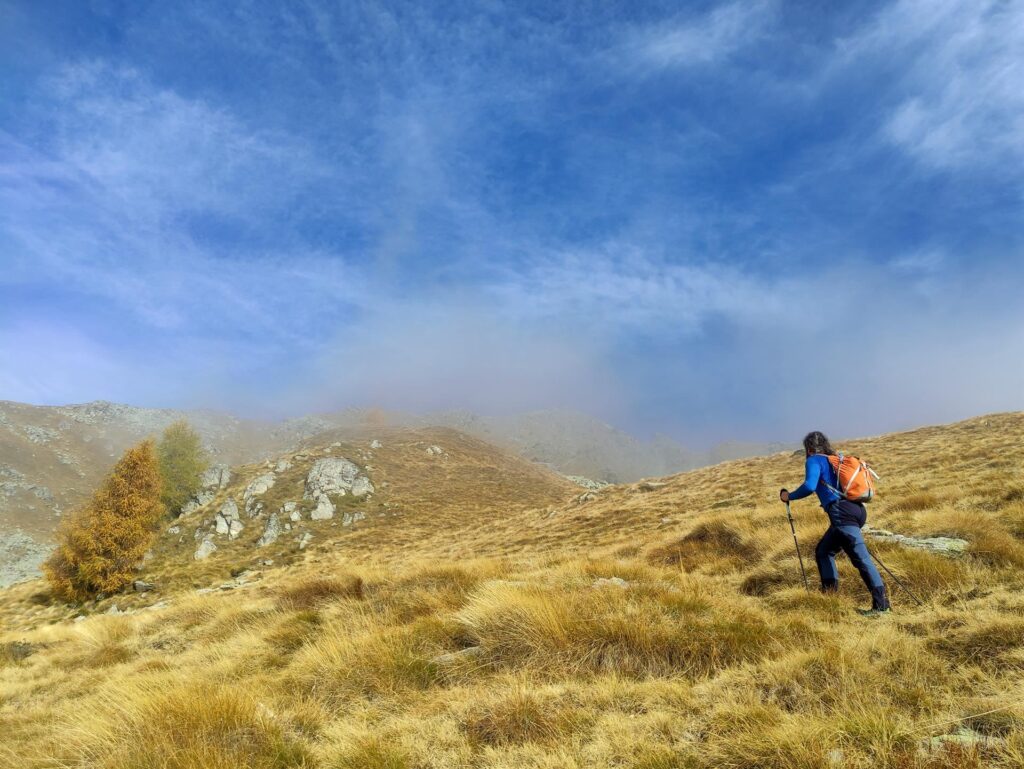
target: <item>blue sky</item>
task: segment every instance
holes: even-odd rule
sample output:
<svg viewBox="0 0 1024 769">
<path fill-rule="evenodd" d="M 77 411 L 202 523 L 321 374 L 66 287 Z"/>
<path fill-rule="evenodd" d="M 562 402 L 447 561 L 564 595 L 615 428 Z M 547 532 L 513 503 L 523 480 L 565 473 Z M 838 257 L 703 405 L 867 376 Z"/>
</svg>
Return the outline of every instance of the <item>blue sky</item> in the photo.
<svg viewBox="0 0 1024 769">
<path fill-rule="evenodd" d="M 369 404 L 408 409 L 463 408 L 492 414 L 553 407 L 581 409 L 638 434 L 662 432 L 694 444 L 720 439 L 793 439 L 814 426 L 850 436 L 1024 406 L 1024 2 L 905 0 L 848 4 L 759 0 L 732 3 L 328 2 L 5 2 L 0 14 L 0 398 L 47 404 L 105 398 L 145 405 L 206 406 L 274 417 Z"/>
</svg>

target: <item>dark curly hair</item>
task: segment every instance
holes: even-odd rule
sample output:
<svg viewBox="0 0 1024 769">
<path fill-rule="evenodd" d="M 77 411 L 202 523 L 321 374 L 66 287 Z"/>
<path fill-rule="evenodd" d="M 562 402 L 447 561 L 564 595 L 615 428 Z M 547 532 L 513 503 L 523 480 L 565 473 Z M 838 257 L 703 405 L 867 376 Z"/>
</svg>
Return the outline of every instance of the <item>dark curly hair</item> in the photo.
<svg viewBox="0 0 1024 769">
<path fill-rule="evenodd" d="M 819 431 L 814 431 L 807 434 L 803 440 L 803 445 L 807 454 L 810 455 L 817 454 L 832 455 L 836 454 L 825 434 Z"/>
</svg>

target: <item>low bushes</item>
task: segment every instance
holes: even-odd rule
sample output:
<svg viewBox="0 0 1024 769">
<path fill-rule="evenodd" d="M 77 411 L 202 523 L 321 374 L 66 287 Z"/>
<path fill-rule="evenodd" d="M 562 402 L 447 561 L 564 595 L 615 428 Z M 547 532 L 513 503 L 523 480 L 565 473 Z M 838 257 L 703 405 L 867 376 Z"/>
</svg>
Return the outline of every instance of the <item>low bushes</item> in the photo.
<svg viewBox="0 0 1024 769">
<path fill-rule="evenodd" d="M 705 676 L 742 661 L 757 659 L 780 648 L 789 628 L 784 621 L 771 626 L 760 613 L 719 595 L 715 601 L 670 589 L 575 588 L 550 589 L 533 586 L 497 583 L 483 586 L 457 616 L 484 649 L 486 659 L 499 668 L 525 665 L 538 670 L 567 672 L 615 672 L 626 676 L 676 675 Z"/>
<path fill-rule="evenodd" d="M 99 722 L 90 723 L 89 728 L 65 734 L 76 743 L 64 746 L 65 765 L 104 769 L 230 769 L 243 766 L 249 769 L 314 769 L 313 758 L 302 745 L 284 731 L 252 697 L 231 687 L 176 683 L 167 691 L 158 686 L 123 688 L 112 694 Z"/>
</svg>

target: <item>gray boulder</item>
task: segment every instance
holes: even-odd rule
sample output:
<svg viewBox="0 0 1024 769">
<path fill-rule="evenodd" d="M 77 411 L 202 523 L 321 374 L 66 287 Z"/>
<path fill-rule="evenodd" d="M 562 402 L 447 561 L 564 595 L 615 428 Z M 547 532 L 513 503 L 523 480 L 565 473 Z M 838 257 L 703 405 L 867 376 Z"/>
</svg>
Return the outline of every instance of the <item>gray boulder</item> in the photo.
<svg viewBox="0 0 1024 769">
<path fill-rule="evenodd" d="M 966 540 L 952 537 L 917 537 L 898 534 L 884 529 L 876 529 L 866 525 L 863 530 L 865 534 L 875 539 L 897 543 L 903 546 L 926 550 L 944 555 L 953 556 L 963 554 L 970 543 Z"/>
<path fill-rule="evenodd" d="M 263 508 L 262 504 L 255 499 L 260 496 L 273 487 L 275 483 L 276 477 L 273 472 L 268 472 L 260 475 L 253 479 L 246 488 L 243 494 L 243 498 L 245 505 L 245 510 L 250 517 L 257 515 Z"/>
<path fill-rule="evenodd" d="M 317 503 L 316 507 L 311 513 L 310 518 L 313 520 L 325 520 L 333 518 L 335 510 L 335 506 L 325 494 L 321 494 L 317 499 Z"/>
<path fill-rule="evenodd" d="M 359 475 L 359 468 L 349 460 L 339 457 L 327 457 L 316 460 L 313 464 L 307 476 L 304 493 L 304 499 L 317 499 L 322 495 L 343 495 L 352 489 L 353 483 Z"/>
<path fill-rule="evenodd" d="M 281 523 L 278 515 L 275 513 L 270 516 L 264 531 L 257 543 L 257 547 L 264 547 L 276 541 L 281 533 Z"/>
<path fill-rule="evenodd" d="M 225 465 L 213 465 L 201 474 L 200 482 L 203 489 L 222 489 L 226 487 L 230 481 L 231 475 L 229 468 Z"/>
<path fill-rule="evenodd" d="M 228 535 L 230 539 L 235 539 L 241 532 L 244 527 L 240 519 L 239 512 L 237 504 L 233 498 L 226 500 L 218 511 L 215 519 L 216 531 L 219 534 L 224 534 Z"/>
<path fill-rule="evenodd" d="M 197 548 L 194 555 L 194 560 L 203 560 L 209 556 L 218 549 L 211 536 L 207 535 L 201 542 Z"/>
<path fill-rule="evenodd" d="M 181 512 L 182 515 L 187 515 L 192 513 L 213 501 L 216 495 L 215 491 L 204 489 L 198 492 L 195 496 L 183 505 Z"/>
<path fill-rule="evenodd" d="M 376 490 L 368 478 L 364 476 L 358 476 L 352 483 L 351 492 L 354 497 L 363 497 L 373 493 Z"/>
</svg>

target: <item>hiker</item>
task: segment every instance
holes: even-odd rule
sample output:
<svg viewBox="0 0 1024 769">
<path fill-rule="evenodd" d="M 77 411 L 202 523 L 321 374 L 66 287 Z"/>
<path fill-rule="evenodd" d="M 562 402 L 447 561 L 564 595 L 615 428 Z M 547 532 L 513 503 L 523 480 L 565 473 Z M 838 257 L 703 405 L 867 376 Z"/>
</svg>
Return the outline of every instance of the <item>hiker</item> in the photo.
<svg viewBox="0 0 1024 769">
<path fill-rule="evenodd" d="M 863 503 L 850 501 L 840 494 L 837 473 L 827 457 L 837 455 L 823 433 L 815 431 L 808 434 L 803 441 L 806 454 L 805 477 L 803 484 L 791 492 L 782 488 L 779 498 L 785 503 L 801 499 L 815 492 L 831 524 L 815 548 L 815 555 L 823 592 L 837 592 L 839 577 L 834 556 L 843 550 L 858 571 L 872 597 L 872 608 L 865 614 L 875 614 L 890 611 L 890 606 L 885 585 L 867 549 L 861 529 L 866 524 L 866 510 Z"/>
</svg>

